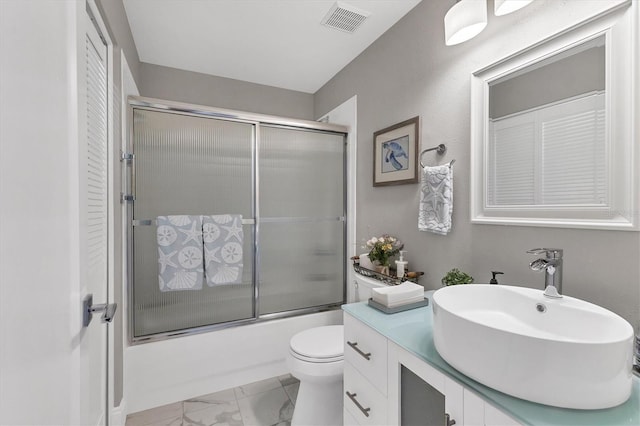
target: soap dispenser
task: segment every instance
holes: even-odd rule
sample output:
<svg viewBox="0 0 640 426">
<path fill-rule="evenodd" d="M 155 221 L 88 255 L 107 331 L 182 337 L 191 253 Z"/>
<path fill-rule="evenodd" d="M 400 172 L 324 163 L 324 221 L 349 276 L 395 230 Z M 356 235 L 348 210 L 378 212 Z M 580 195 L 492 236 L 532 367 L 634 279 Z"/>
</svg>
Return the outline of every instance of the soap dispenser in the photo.
<svg viewBox="0 0 640 426">
<path fill-rule="evenodd" d="M 395 261 L 397 274 L 396 273 L 397 278 L 403 278 L 406 270 L 407 268 L 408 262 L 404 260 L 404 256 L 406 252 L 406 251 L 401 250 L 399 259 Z"/>
<path fill-rule="evenodd" d="M 496 276 L 496 275 L 500 274 L 504 274 L 503 272 L 497 271 L 491 271 L 492 273 L 492 278 L 489 283 L 490 284 L 498 284 L 498 282 Z"/>
</svg>

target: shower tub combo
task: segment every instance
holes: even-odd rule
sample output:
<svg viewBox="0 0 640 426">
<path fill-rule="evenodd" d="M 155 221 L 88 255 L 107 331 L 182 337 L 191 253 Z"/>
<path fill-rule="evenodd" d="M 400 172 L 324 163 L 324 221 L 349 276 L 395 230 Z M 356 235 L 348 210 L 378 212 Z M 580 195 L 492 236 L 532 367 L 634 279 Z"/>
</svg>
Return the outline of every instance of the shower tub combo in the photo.
<svg viewBox="0 0 640 426">
<path fill-rule="evenodd" d="M 212 108 L 132 96 L 129 100 L 129 137 L 127 153 L 123 155 L 127 225 L 127 292 L 129 345 L 125 354 L 125 392 L 128 413 L 209 393 L 287 372 L 285 360 L 291 336 L 306 328 L 341 323 L 341 312 L 337 309 L 346 299 L 346 130 L 342 126 Z M 240 275 L 226 283 L 213 283 L 205 279 L 201 285 L 168 288 L 163 281 L 159 262 L 158 217 L 174 215 L 186 217 L 227 216 L 240 217 L 242 254 Z"/>
</svg>

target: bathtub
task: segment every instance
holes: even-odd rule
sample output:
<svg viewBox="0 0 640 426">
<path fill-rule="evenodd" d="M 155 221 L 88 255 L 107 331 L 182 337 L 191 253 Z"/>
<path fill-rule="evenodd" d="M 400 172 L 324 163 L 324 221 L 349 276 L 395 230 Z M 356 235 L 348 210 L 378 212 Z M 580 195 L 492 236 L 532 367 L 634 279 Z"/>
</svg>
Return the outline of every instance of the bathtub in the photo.
<svg viewBox="0 0 640 426">
<path fill-rule="evenodd" d="M 298 332 L 308 328 L 326 325 L 342 324 L 342 310 L 336 310 L 268 321 L 166 340 L 127 347 L 124 358 L 124 401 L 127 414 L 219 391 L 252 382 L 288 373 L 285 361 L 291 337 Z"/>
</svg>

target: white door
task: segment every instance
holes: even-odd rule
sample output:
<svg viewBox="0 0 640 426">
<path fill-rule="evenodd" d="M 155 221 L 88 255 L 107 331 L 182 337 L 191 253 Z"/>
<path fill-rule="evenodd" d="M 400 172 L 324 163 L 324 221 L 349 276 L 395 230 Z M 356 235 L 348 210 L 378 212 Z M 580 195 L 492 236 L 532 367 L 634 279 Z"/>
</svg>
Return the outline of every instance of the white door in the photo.
<svg viewBox="0 0 640 426">
<path fill-rule="evenodd" d="M 84 58 L 80 71 L 80 113 L 81 139 L 79 156 L 81 175 L 81 222 L 82 248 L 81 252 L 82 276 L 84 280 L 82 292 L 83 296 L 93 295 L 93 306 L 107 303 L 108 269 L 108 212 L 109 208 L 108 157 L 108 106 L 107 47 L 90 18 L 86 15 L 85 23 Z M 96 312 L 80 337 L 81 374 L 80 405 L 82 425 L 101 425 L 108 424 L 107 393 L 107 324 L 100 320 L 103 312 Z"/>
</svg>

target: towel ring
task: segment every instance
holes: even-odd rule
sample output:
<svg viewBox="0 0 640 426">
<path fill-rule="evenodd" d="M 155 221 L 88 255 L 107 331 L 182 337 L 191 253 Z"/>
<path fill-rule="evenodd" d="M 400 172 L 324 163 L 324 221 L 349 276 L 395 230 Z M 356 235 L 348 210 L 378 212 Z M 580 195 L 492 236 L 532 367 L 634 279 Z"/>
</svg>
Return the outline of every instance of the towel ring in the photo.
<svg viewBox="0 0 640 426">
<path fill-rule="evenodd" d="M 442 155 L 446 153 L 447 149 L 445 145 L 446 144 L 439 144 L 438 146 L 426 149 L 420 152 L 419 157 L 419 162 L 422 167 L 426 167 L 422 161 L 422 156 L 427 152 L 431 151 L 436 150 L 437 154 Z M 456 160 L 452 160 L 448 165 L 452 165 L 455 161 Z"/>
</svg>

